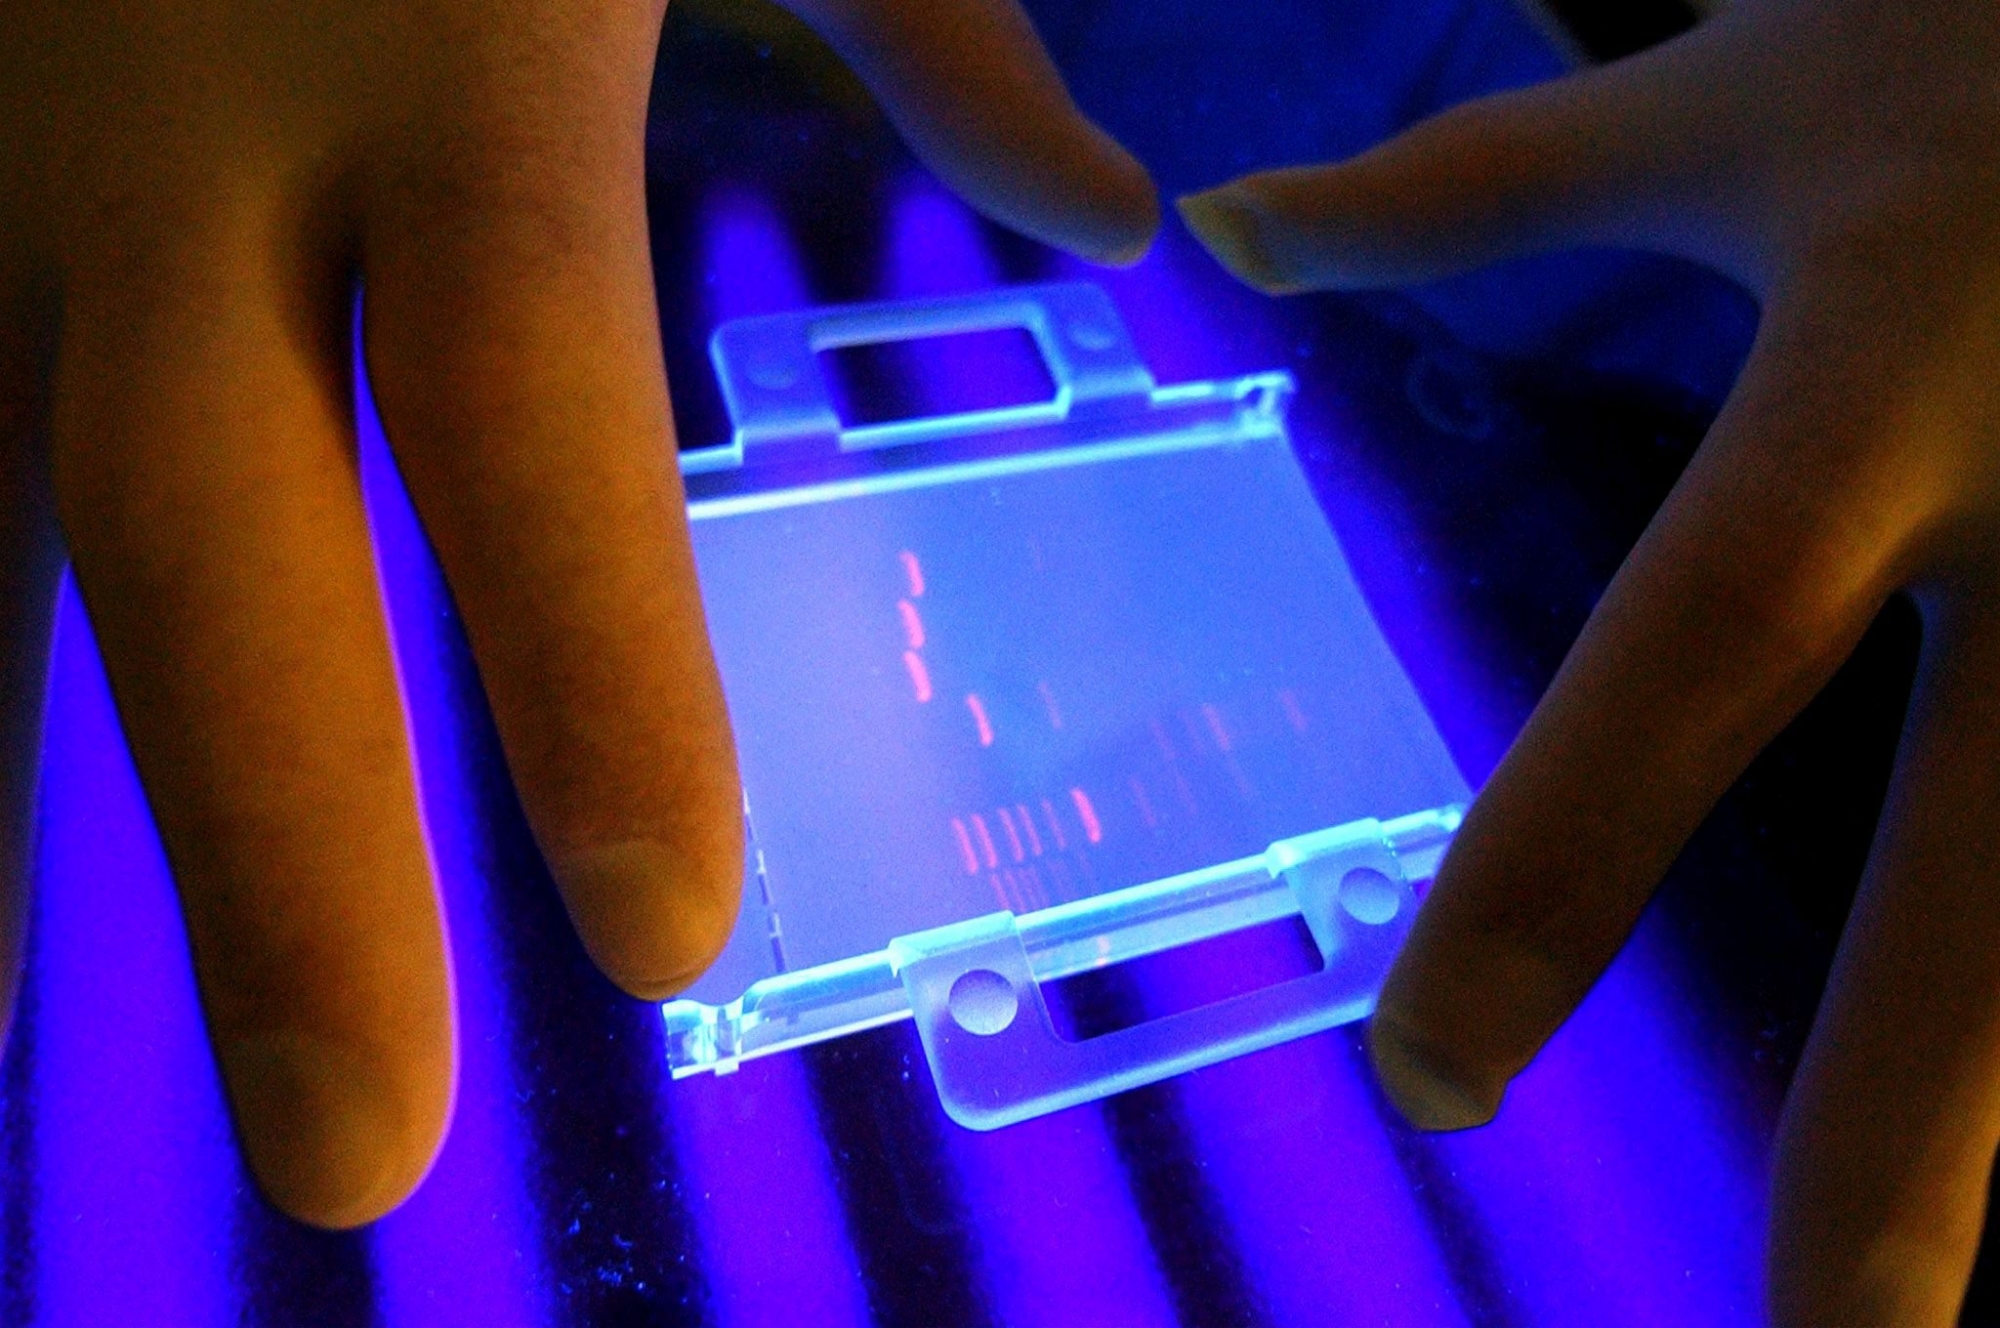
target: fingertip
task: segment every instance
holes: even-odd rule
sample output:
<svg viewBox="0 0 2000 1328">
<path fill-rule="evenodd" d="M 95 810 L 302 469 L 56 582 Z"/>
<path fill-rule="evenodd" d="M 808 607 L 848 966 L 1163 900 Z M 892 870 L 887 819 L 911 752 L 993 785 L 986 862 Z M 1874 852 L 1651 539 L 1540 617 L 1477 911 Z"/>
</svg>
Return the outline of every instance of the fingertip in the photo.
<svg viewBox="0 0 2000 1328">
<path fill-rule="evenodd" d="M 939 179 L 990 219 L 1087 260 L 1112 266 L 1129 266 L 1144 257 L 1159 227 L 1160 211 L 1156 188 L 1141 163 L 1076 105 L 1029 17 L 1014 0 L 925 0 L 921 3 L 820 3 L 816 0 L 793 0 L 793 6 L 817 28 L 867 84 L 911 148 Z"/>
<path fill-rule="evenodd" d="M 1150 250 L 1160 227 L 1161 215 L 1157 189 L 1143 165 L 1106 136 L 1112 167 L 1101 191 L 1095 217 L 1072 249 L 1081 257 L 1106 266 L 1124 268 L 1138 264 Z"/>
<path fill-rule="evenodd" d="M 1267 199 L 1245 181 L 1237 181 L 1203 192 L 1184 196 L 1176 201 L 1177 210 L 1191 233 L 1236 279 L 1268 295 L 1287 295 L 1306 290 L 1312 283 L 1311 275 L 1299 261 L 1299 240 L 1295 228 L 1273 210 Z"/>
<path fill-rule="evenodd" d="M 1053 145 L 1046 153 L 1025 157 L 1010 147 L 996 152 L 983 145 L 928 143 L 912 128 L 911 140 L 924 146 L 926 159 L 940 178 L 985 215 L 1024 234 L 1089 261 L 1106 266 L 1129 267 L 1144 258 L 1157 234 L 1161 218 L 1157 189 L 1144 167 L 1111 136 L 1078 116 L 1046 132 Z"/>
<path fill-rule="evenodd" d="M 1402 1116 L 1415 1128 L 1435 1132 L 1452 1132 L 1484 1126 L 1496 1116 L 1506 1085 L 1482 1089 L 1469 1086 L 1463 1078 L 1446 1070 L 1442 1057 L 1406 1029 L 1395 1016 L 1378 1011 L 1370 1026 L 1368 1041 L 1370 1057 L 1379 1084 Z"/>
<path fill-rule="evenodd" d="M 652 840 L 634 841 L 576 851 L 551 864 L 570 904 L 573 921 L 592 960 L 613 983 L 639 1000 L 660 1001 L 672 997 L 700 977 L 718 958 L 736 925 L 740 908 L 742 865 L 739 834 L 733 854 L 719 845 L 696 851 Z"/>
<path fill-rule="evenodd" d="M 303 1224 L 340 1231 L 367 1225 L 396 1208 L 414 1192 L 437 1159 L 451 1112 L 455 1072 L 447 1068 L 442 1085 L 323 1037 L 295 1030 L 248 1035 L 218 1048 L 246 1159 L 261 1191 L 274 1206 Z"/>
</svg>

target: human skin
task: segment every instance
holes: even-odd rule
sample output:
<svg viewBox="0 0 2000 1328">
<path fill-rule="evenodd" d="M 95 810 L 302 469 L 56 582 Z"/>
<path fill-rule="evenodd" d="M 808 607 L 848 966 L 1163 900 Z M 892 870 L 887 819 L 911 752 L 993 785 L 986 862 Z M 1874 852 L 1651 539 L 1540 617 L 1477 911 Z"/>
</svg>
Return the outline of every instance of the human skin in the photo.
<svg viewBox="0 0 2000 1328">
<path fill-rule="evenodd" d="M 698 971 L 722 942 L 739 876 L 734 767 L 687 556 L 644 236 L 643 120 L 659 7 L 555 0 L 271 7 L 224 0 L 20 1 L 0 20 L 0 789 L 0 933 L 11 992 L 28 889 L 35 757 L 56 576 L 72 558 L 183 899 L 205 1005 L 247 1158 L 272 1199 L 307 1222 L 353 1226 L 391 1208 L 420 1180 L 444 1132 L 455 1077 L 449 976 L 356 476 L 346 360 L 353 291 L 367 285 L 366 350 L 393 447 L 459 603 L 523 804 L 588 949 L 628 991 L 660 997 Z M 1187 206 L 1189 221 L 1240 274 L 1273 291 L 1407 282 L 1566 242 L 1636 244 L 1711 262 L 1763 296 L 1766 316 L 1752 361 L 1708 442 L 1604 599 L 1554 686 L 1475 807 L 1385 994 L 1372 1045 L 1385 1084 L 1418 1124 L 1453 1128 L 1481 1121 L 1615 953 L 1663 868 L 1724 786 L 1830 673 L 1889 593 L 1912 593 L 1926 620 L 1923 669 L 1868 875 L 1779 1136 L 1771 1257 L 1774 1314 L 1785 1323 L 1948 1321 L 1975 1249 L 2000 1115 L 1995 796 L 2000 794 L 2000 625 L 1993 621 L 1999 19 L 1975 3 L 1745 3 L 1684 40 L 1608 70 L 1457 111 L 1339 169 L 1259 175 Z M 1095 258 L 1135 258 L 1154 225 L 1140 169 L 1077 116 L 1019 14 L 1001 0 L 812 2 L 798 8 L 851 59 L 930 165 L 993 216 Z"/>
<path fill-rule="evenodd" d="M 1414 1124 L 1447 1130 L 1481 1124 L 1614 957 L 1671 860 L 1726 786 L 1829 677 L 1891 594 L 1911 595 L 1924 620 L 1920 671 L 1867 870 L 1779 1127 L 1768 1261 L 1771 1311 L 1781 1325 L 1952 1323 L 1977 1249 L 2000 1121 L 2000 495 L 2000 7 L 1974 0 L 1743 0 L 1685 37 L 1620 64 L 1454 109 L 1344 164 L 1260 173 L 1181 201 L 1185 218 L 1226 266 L 1262 290 L 1348 289 L 1430 279 L 1528 251 L 1578 244 L 1633 246 L 1684 256 L 1728 272 L 1761 298 L 1764 317 L 1749 362 L 1704 444 L 1598 605 L 1554 682 L 1473 807 L 1381 997 L 1370 1044 L 1381 1082 Z"/>
<path fill-rule="evenodd" d="M 741 875 L 740 789 L 689 552 L 648 256 L 642 151 L 663 0 L 363 0 L 335 5 L 234 0 L 12 0 L 0 13 L 0 559 L 0 986 L 12 1007 L 30 879 L 35 774 L 54 597 L 64 560 L 72 562 L 182 902 L 205 1015 L 245 1156 L 264 1193 L 295 1218 L 333 1228 L 367 1223 L 407 1197 L 433 1161 L 450 1116 L 457 1062 L 448 958 L 358 479 L 349 365 L 356 290 L 370 375 L 391 447 L 457 602 L 522 806 L 583 943 L 606 974 L 636 997 L 664 998 L 708 965 L 732 927 Z M 797 8 L 848 58 L 937 173 L 997 218 L 1095 259 L 1129 262 L 1149 243 L 1158 212 L 1145 172 L 1076 110 L 1013 0 L 802 0 Z"/>
</svg>

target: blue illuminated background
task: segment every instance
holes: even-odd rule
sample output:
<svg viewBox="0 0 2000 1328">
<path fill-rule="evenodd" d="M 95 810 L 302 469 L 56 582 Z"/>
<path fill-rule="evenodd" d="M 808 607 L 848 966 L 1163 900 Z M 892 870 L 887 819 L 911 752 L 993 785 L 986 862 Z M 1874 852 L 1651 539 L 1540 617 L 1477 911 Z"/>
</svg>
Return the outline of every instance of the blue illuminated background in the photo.
<svg viewBox="0 0 2000 1328">
<path fill-rule="evenodd" d="M 76 596 L 61 605 L 28 982 L 0 1076 L 0 1324 L 789 1325 L 1725 1324 L 1756 1319 L 1763 1162 L 1798 1002 L 1765 992 L 1746 1018 L 1705 956 L 1728 927 L 1791 935 L 1756 911 L 1658 913 L 1484 1131 L 1429 1139 L 1401 1127 L 1371 1084 L 1355 1029 L 1317 1036 L 1097 1104 L 981 1136 L 943 1118 L 907 1024 L 675 1084 L 664 1075 L 656 1016 L 597 978 L 572 938 L 515 807 L 453 611 L 368 412 L 362 412 L 363 464 L 457 965 L 464 1061 L 458 1114 L 438 1169 L 408 1206 L 362 1235 L 322 1236 L 278 1219 L 255 1195 L 232 1148 L 170 885 Z M 1294 425 L 1302 457 L 1375 612 L 1469 780 L 1487 774 L 1592 597 L 1732 374 L 1753 316 L 1735 292 L 1671 265 L 1601 254 L 1525 265 L 1399 297 L 1270 303 L 1232 286 L 1175 230 L 1131 273 L 1098 273 L 982 224 L 906 160 L 836 72 L 785 24 L 695 4 L 673 18 L 656 94 L 652 193 L 664 329 L 684 444 L 718 442 L 725 426 L 701 350 L 719 320 L 817 303 L 975 290 L 999 283 L 1083 276 L 1108 286 L 1162 382 L 1289 367 L 1303 387 Z M 1543 42 L 1502 0 L 1263 4 L 1039 4 L 1036 14 L 1087 105 L 1157 170 L 1168 195 L 1259 165 L 1346 153 L 1464 95 L 1559 72 Z M 1528 483 L 1582 456 L 1598 487 Z M 1609 461 L 1593 449 L 1612 424 L 1644 446 Z"/>
</svg>

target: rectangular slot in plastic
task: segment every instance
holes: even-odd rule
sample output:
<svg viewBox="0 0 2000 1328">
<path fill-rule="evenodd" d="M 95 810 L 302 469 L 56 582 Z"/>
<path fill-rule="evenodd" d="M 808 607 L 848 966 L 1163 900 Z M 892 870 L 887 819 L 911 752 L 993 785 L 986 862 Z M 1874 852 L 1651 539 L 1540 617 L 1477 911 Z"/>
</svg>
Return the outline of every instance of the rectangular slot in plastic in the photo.
<svg viewBox="0 0 2000 1328">
<path fill-rule="evenodd" d="M 924 416 L 950 416 L 1053 403 L 1057 390 L 1035 338 L 1024 328 L 1008 327 L 922 338 L 828 346 L 817 353 L 841 427 L 851 430 L 899 422 L 919 414 L 909 403 L 920 398 Z"/>
<path fill-rule="evenodd" d="M 1056 1033 L 1067 1041 L 1081 1042 L 1155 1019 L 1182 1013 L 1318 971 L 1325 965 L 1303 916 L 1293 915 L 1042 984 Z"/>
</svg>

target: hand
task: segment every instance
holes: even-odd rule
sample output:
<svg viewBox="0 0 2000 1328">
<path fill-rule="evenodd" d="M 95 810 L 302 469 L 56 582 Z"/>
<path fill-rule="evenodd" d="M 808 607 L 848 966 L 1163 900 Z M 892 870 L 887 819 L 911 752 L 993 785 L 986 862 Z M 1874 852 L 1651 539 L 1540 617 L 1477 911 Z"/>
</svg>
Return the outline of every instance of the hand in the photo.
<svg viewBox="0 0 2000 1328">
<path fill-rule="evenodd" d="M 54 595 L 64 552 L 72 559 L 184 905 L 206 1016 L 249 1164 L 271 1199 L 298 1218 L 332 1227 L 368 1222 L 407 1196 L 431 1163 L 450 1113 L 456 1058 L 446 951 L 356 471 L 349 365 L 355 288 L 366 285 L 365 354 L 393 450 L 456 597 L 524 808 L 586 947 L 617 984 L 648 999 L 674 992 L 713 959 L 733 925 L 741 873 L 740 792 L 686 533 L 648 260 L 642 137 L 663 5 L 645 0 L 419 0 L 418 4 L 245 4 L 230 0 L 22 0 L 0 17 L 0 733 L 0 938 L 12 993 L 27 887 L 36 749 Z M 1137 164 L 1080 116 L 1012 0 L 815 0 L 802 7 L 854 61 L 938 171 L 1004 220 L 1096 258 L 1136 258 L 1156 222 L 1151 186 Z"/>
<path fill-rule="evenodd" d="M 1743 0 L 1682 39 L 1621 64 L 1455 109 L 1343 165 L 1255 174 L 1181 203 L 1189 224 L 1238 276 L 1274 293 L 1424 280 L 1538 248 L 1595 243 L 1655 249 L 1711 263 L 1760 295 L 1764 319 L 1749 364 L 1699 453 L 1603 597 L 1551 688 L 1474 807 L 1383 993 L 1371 1034 L 1383 1085 L 1414 1123 L 1446 1130 L 1480 1124 L 1618 951 L 1660 876 L 1719 795 L 1830 676 L 1890 594 L 1912 594 L 1925 622 L 1921 673 L 1866 877 L 1780 1127 L 1769 1269 L 1774 1316 L 1794 1324 L 1953 1322 L 1977 1248 L 2000 1120 L 2000 416 L 2000 8 L 1971 0 Z"/>
</svg>

